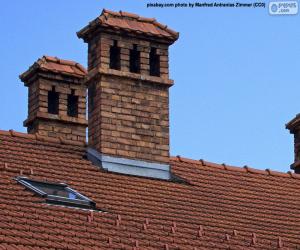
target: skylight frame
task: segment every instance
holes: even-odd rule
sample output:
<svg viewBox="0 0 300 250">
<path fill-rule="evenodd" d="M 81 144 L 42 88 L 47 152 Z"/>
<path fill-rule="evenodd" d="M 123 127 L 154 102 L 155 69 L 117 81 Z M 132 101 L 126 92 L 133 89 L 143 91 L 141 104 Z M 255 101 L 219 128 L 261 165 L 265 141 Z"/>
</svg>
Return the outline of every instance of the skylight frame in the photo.
<svg viewBox="0 0 300 250">
<path fill-rule="evenodd" d="M 96 203 L 87 197 L 81 194 L 77 191 L 69 187 L 67 184 L 63 183 L 58 183 L 39 181 L 30 179 L 26 177 L 18 177 L 17 176 L 16 181 L 24 186 L 31 191 L 44 198 L 45 198 L 46 202 L 51 204 L 62 205 L 78 207 L 95 209 L 96 207 Z M 66 191 L 75 195 L 82 199 L 78 199 L 74 198 L 75 199 L 65 197 L 48 194 L 42 190 L 32 184 L 32 182 L 47 185 L 52 185 L 56 187 L 60 187 L 64 189 Z"/>
</svg>

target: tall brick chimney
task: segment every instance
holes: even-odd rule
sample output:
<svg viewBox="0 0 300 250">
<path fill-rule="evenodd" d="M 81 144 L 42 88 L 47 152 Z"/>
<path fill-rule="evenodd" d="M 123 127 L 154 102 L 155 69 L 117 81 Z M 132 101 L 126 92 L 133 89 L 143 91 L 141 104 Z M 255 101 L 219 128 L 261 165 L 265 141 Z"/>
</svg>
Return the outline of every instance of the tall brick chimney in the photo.
<svg viewBox="0 0 300 250">
<path fill-rule="evenodd" d="M 103 10 L 102 14 L 77 33 L 78 37 L 83 39 L 88 45 L 88 75 L 87 80 L 89 101 L 88 124 L 88 130 L 89 146 L 98 152 L 102 160 L 107 157 L 114 162 L 120 162 L 118 158 L 124 159 L 134 165 L 136 161 L 155 164 L 160 167 L 168 166 L 169 160 L 169 87 L 173 85 L 173 80 L 169 79 L 168 54 L 168 47 L 178 39 L 178 33 L 159 23 L 155 19 L 141 17 L 135 14 Z"/>
<path fill-rule="evenodd" d="M 295 163 L 291 164 L 291 170 L 292 168 L 295 172 L 296 173 L 300 174 L 300 114 L 299 114 L 289 122 L 286 124 L 286 128 L 290 131 L 290 133 L 294 135 L 294 162 Z"/>
<path fill-rule="evenodd" d="M 65 139 L 76 141 L 86 141 L 86 129 L 87 125 L 86 116 L 86 87 L 84 83 L 84 78 L 87 72 L 80 64 L 72 61 L 62 60 L 55 57 L 43 56 L 34 63 L 27 71 L 20 75 L 20 78 L 29 89 L 28 94 L 28 117 L 24 122 L 24 126 L 26 126 L 28 133 L 37 133 L 41 135 L 53 137 L 59 137 Z"/>
</svg>

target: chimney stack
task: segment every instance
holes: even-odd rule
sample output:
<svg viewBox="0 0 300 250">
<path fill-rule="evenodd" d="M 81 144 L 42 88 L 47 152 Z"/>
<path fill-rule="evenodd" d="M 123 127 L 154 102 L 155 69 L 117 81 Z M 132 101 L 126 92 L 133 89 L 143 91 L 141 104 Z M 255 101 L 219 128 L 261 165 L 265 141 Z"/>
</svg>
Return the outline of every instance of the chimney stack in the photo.
<svg viewBox="0 0 300 250">
<path fill-rule="evenodd" d="M 126 170 L 120 165 L 149 166 L 155 168 L 167 169 L 169 165 L 169 89 L 173 84 L 173 80 L 169 79 L 168 49 L 178 38 L 178 33 L 159 23 L 155 19 L 141 17 L 135 14 L 103 10 L 102 14 L 88 25 L 77 33 L 78 37 L 83 39 L 88 45 L 88 73 L 87 80 L 89 104 L 88 121 L 88 131 L 89 145 L 98 155 L 102 162 L 109 169 L 118 168 L 118 171 L 127 173 L 133 169 Z"/>
<path fill-rule="evenodd" d="M 86 142 L 86 129 L 87 125 L 86 116 L 86 88 L 84 84 L 84 78 L 87 72 L 80 64 L 72 61 L 62 60 L 55 57 L 43 56 L 34 63 L 27 71 L 20 75 L 20 79 L 23 81 L 25 86 L 29 88 L 28 95 L 28 118 L 23 122 L 30 134 L 36 133 L 44 136 L 55 137 L 76 141 Z"/>
<path fill-rule="evenodd" d="M 286 124 L 286 128 L 290 131 L 290 133 L 294 135 L 294 162 L 295 163 L 291 164 L 291 170 L 292 168 L 295 172 L 296 173 L 300 174 L 300 114 L 299 114 L 289 122 Z"/>
</svg>

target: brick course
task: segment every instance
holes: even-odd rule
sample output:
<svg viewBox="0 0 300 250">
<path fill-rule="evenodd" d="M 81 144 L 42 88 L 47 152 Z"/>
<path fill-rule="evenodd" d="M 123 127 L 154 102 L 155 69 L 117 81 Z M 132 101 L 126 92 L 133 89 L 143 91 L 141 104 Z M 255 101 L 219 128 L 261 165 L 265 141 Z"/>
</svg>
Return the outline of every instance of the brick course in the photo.
<svg viewBox="0 0 300 250">
<path fill-rule="evenodd" d="M 169 98 L 168 87 L 160 85 L 155 85 L 144 82 L 139 82 L 128 79 L 124 79 L 117 76 L 109 76 L 103 75 L 89 88 L 90 94 L 93 91 L 94 100 L 89 102 L 89 144 L 97 149 L 102 153 L 122 157 L 138 159 L 159 162 L 169 162 Z"/>
</svg>

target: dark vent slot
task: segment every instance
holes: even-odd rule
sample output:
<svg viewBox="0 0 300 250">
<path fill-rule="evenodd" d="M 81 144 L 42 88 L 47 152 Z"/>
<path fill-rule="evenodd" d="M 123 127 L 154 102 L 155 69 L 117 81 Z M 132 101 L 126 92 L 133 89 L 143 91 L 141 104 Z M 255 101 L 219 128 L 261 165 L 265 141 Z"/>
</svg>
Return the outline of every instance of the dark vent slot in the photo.
<svg viewBox="0 0 300 250">
<path fill-rule="evenodd" d="M 52 90 L 48 92 L 48 113 L 53 114 L 58 114 L 59 110 L 59 92 L 58 94 L 55 90 L 55 87 L 52 87 Z"/>
<path fill-rule="evenodd" d="M 160 76 L 160 57 L 161 56 L 157 55 L 157 49 L 155 48 L 151 48 L 149 60 L 150 62 L 149 61 L 150 67 L 150 75 L 153 76 Z"/>
<path fill-rule="evenodd" d="M 130 51 L 130 72 L 136 73 L 140 73 L 140 53 L 137 49 L 137 45 L 133 45 L 133 49 L 131 50 Z"/>
<path fill-rule="evenodd" d="M 110 47 L 110 67 L 111 69 L 120 70 L 120 49 L 117 45 L 117 41 L 114 41 L 114 45 Z"/>
<path fill-rule="evenodd" d="M 72 90 L 72 92 L 69 96 L 68 94 L 67 107 L 67 112 L 68 116 L 75 117 L 79 116 L 78 115 L 78 96 L 76 96 L 74 92 L 76 91 Z"/>
</svg>

